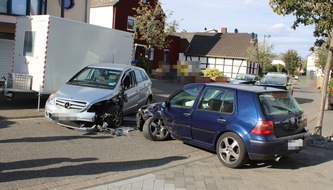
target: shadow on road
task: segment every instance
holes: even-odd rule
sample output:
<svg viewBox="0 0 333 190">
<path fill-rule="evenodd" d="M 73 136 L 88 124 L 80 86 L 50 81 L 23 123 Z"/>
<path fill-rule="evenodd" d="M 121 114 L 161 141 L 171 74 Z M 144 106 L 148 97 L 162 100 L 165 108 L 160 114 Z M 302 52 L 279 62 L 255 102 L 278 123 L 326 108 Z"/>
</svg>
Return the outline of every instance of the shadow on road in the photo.
<svg viewBox="0 0 333 190">
<path fill-rule="evenodd" d="M 303 104 L 310 103 L 314 101 L 313 99 L 303 98 L 295 97 L 296 101 L 300 104 Z"/>
<path fill-rule="evenodd" d="M 291 154 L 287 156 L 283 157 L 278 161 L 276 161 L 272 160 L 263 162 L 257 161 L 251 161 L 242 169 L 248 169 L 259 168 L 263 167 L 275 169 L 290 169 L 294 170 L 302 168 L 309 167 L 322 164 L 330 161 L 333 160 L 333 154 L 332 150 L 321 148 L 309 146 L 304 150 L 303 150 L 298 153 Z"/>
<path fill-rule="evenodd" d="M 93 162 L 99 160 L 96 158 L 82 158 L 78 159 L 64 158 L 58 158 L 42 159 L 30 160 L 7 163 L 0 163 L 0 182 L 6 182 L 20 180 L 24 180 L 41 178 L 48 177 L 58 177 L 86 175 L 92 175 L 110 172 L 117 172 L 124 171 L 141 169 L 146 168 L 157 167 L 174 161 L 186 159 L 188 157 L 180 156 L 174 156 L 172 157 L 168 157 L 156 159 L 140 160 L 120 162 Z M 63 163 L 68 161 L 71 165 L 57 167 L 46 169 L 35 169 L 33 168 L 49 165 Z M 10 171 L 18 169 L 20 171 Z"/>
<path fill-rule="evenodd" d="M 19 93 L 15 94 L 14 98 L 9 100 L 2 94 L 0 96 L 0 110 L 20 109 L 37 109 L 38 107 L 38 95 L 35 93 Z M 40 108 L 44 108 L 46 102 L 48 97 L 48 95 L 42 95 L 40 98 Z"/>
</svg>

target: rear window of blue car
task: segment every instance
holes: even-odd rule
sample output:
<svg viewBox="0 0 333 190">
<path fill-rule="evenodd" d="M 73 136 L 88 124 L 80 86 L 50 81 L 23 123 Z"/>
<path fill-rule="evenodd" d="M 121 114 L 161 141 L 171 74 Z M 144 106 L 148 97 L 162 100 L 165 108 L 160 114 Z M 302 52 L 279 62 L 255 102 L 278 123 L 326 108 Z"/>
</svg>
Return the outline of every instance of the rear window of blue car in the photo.
<svg viewBox="0 0 333 190">
<path fill-rule="evenodd" d="M 264 115 L 268 116 L 279 115 L 287 115 L 295 113 L 298 113 L 302 111 L 300 107 L 296 101 L 289 93 L 285 92 L 268 92 L 266 93 L 262 93 L 258 95 L 259 100 L 261 108 L 264 114 Z"/>
</svg>

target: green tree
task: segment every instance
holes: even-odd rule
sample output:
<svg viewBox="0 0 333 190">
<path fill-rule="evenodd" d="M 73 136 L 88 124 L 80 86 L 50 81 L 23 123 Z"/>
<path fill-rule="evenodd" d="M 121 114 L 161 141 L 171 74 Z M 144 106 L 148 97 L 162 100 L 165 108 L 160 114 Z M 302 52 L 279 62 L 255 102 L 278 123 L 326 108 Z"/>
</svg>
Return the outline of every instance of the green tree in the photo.
<svg viewBox="0 0 333 190">
<path fill-rule="evenodd" d="M 322 46 L 316 48 L 315 52 L 316 54 L 317 59 L 315 61 L 315 66 L 322 69 L 323 71 L 325 68 L 325 67 L 328 55 L 327 43 L 323 43 L 325 44 L 322 44 Z M 332 64 L 331 65 L 332 67 Z"/>
<path fill-rule="evenodd" d="M 272 67 L 270 71 L 273 72 L 286 72 L 285 67 L 281 64 L 275 64 L 277 65 L 272 65 Z"/>
<path fill-rule="evenodd" d="M 274 49 L 274 46 L 265 41 L 266 42 L 258 42 L 258 40 L 254 40 L 254 45 L 248 48 L 247 51 L 247 61 L 250 62 L 254 63 L 258 63 L 261 68 L 261 73 L 258 74 L 263 75 L 269 71 L 271 67 L 271 65 L 270 65 L 272 60 L 275 56 L 276 55 L 272 53 Z"/>
<path fill-rule="evenodd" d="M 295 70 L 300 67 L 301 62 L 301 58 L 295 50 L 289 49 L 287 52 L 282 54 L 282 60 L 285 64 L 285 67 L 289 75 L 290 74 L 294 74 Z"/>
<path fill-rule="evenodd" d="M 171 16 L 173 12 L 170 12 L 166 15 L 161 6 L 161 2 L 157 1 L 156 0 L 156 4 L 150 4 L 149 2 L 143 3 L 143 1 L 139 1 L 139 7 L 132 9 L 136 12 L 135 15 L 136 18 L 134 22 L 136 29 L 135 35 L 135 39 L 141 40 L 146 42 L 148 47 L 147 48 L 146 55 L 150 61 L 150 52 L 152 48 L 157 48 L 159 49 L 168 48 L 170 41 L 166 39 L 167 36 L 175 32 L 178 27 L 179 23 L 174 20 L 170 22 L 166 22 L 167 18 Z M 148 65 L 149 69 L 151 68 L 149 63 Z"/>
<path fill-rule="evenodd" d="M 306 25 L 315 25 L 314 34 L 316 40 L 314 43 L 315 46 L 320 47 L 324 42 L 328 40 L 329 42 L 327 50 L 328 50 L 328 54 L 325 66 L 324 77 L 322 89 L 326 89 L 328 84 L 330 70 L 330 66 L 332 62 L 333 54 L 333 31 L 332 33 L 333 25 L 333 5 L 331 0 L 301 0 L 303 1 L 295 0 L 270 0 L 269 4 L 272 7 L 273 11 L 280 15 L 287 15 L 291 14 L 295 16 L 295 19 L 292 28 L 295 29 L 301 24 Z M 325 103 L 327 94 L 325 90 L 322 91 L 320 108 L 319 113 L 319 117 L 316 128 L 318 134 L 322 135 L 322 124 L 323 120 Z"/>
</svg>

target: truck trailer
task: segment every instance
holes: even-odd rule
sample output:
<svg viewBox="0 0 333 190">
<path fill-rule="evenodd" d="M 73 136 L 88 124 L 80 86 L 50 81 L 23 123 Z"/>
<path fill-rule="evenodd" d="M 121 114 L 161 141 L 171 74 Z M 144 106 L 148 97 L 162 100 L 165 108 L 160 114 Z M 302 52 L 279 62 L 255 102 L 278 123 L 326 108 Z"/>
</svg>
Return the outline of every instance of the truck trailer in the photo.
<svg viewBox="0 0 333 190">
<path fill-rule="evenodd" d="M 59 89 L 72 76 L 87 65 L 106 62 L 130 65 L 131 64 L 134 35 L 135 34 L 85 23 L 47 15 L 38 15 L 34 16 L 29 16 L 17 17 L 12 66 L 12 72 L 8 74 L 3 91 L 8 98 L 13 98 L 15 92 L 29 92 L 38 93 L 39 95 L 52 93 Z"/>
</svg>

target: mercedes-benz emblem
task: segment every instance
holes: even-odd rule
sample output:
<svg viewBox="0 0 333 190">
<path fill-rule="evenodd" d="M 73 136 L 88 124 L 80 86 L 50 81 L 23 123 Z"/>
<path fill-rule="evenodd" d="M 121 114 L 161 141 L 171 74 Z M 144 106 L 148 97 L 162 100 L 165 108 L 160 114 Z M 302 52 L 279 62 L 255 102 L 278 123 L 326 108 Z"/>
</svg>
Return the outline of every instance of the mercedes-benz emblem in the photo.
<svg viewBox="0 0 333 190">
<path fill-rule="evenodd" d="M 67 110 L 68 109 L 71 107 L 71 104 L 68 102 L 66 102 L 64 106 Z"/>
<path fill-rule="evenodd" d="M 291 117 L 290 120 L 291 124 L 294 125 L 296 121 L 297 120 L 293 117 Z"/>
</svg>

